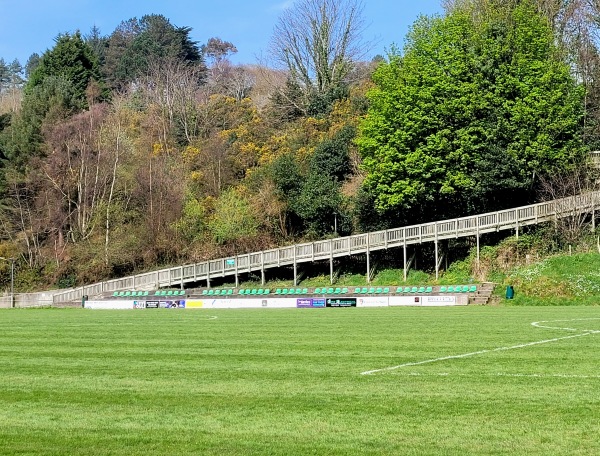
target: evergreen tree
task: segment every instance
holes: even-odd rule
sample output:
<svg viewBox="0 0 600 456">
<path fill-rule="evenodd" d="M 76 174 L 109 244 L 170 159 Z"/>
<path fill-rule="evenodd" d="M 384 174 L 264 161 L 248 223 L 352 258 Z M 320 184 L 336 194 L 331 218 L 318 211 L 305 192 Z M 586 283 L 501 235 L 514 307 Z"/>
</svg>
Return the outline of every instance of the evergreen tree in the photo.
<svg viewBox="0 0 600 456">
<path fill-rule="evenodd" d="M 45 79 L 49 77 L 59 78 L 65 81 L 72 87 L 76 108 L 82 109 L 87 107 L 87 100 L 86 91 L 91 81 L 100 81 L 100 74 L 97 59 L 91 48 L 83 39 L 80 33 L 76 31 L 74 35 L 67 34 L 59 35 L 56 41 L 56 45 L 42 56 L 39 64 L 30 75 L 25 91 L 26 96 L 32 94 L 35 88 L 44 84 Z"/>
</svg>

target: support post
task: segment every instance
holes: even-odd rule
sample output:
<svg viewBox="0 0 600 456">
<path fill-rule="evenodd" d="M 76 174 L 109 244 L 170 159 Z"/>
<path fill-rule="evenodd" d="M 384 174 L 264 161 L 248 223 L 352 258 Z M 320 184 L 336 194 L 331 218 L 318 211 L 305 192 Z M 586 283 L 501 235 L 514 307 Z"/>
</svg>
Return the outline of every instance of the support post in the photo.
<svg viewBox="0 0 600 456">
<path fill-rule="evenodd" d="M 477 219 L 476 226 L 476 239 L 477 259 L 477 265 L 479 269 L 480 263 L 480 242 L 479 223 L 479 218 L 477 215 L 476 221 Z"/>
<path fill-rule="evenodd" d="M 406 234 L 406 230 L 404 227 L 403 232 L 403 259 L 404 263 L 403 268 L 403 281 L 406 282 L 407 278 L 407 253 Z"/>
<path fill-rule="evenodd" d="M 265 284 L 265 279 L 264 260 L 264 251 L 262 251 L 261 254 L 261 283 L 263 287 Z"/>
<path fill-rule="evenodd" d="M 296 247 L 294 244 L 293 249 L 293 262 L 294 280 L 294 286 L 297 286 L 297 271 L 296 252 Z"/>
<path fill-rule="evenodd" d="M 367 269 L 366 274 L 367 272 L 366 278 L 367 276 L 367 283 L 370 283 L 370 253 L 369 238 L 369 234 L 367 233 L 366 251 Z"/>
<path fill-rule="evenodd" d="M 180 289 L 183 290 L 184 288 L 184 269 L 182 265 L 180 268 L 180 278 L 181 276 L 180 285 Z"/>
<path fill-rule="evenodd" d="M 239 287 L 239 283 L 238 266 L 238 257 L 236 254 L 235 261 L 235 286 L 236 288 Z"/>
<path fill-rule="evenodd" d="M 15 308 L 14 284 L 14 274 L 15 258 L 9 258 L 9 259 L 11 263 L 11 299 L 10 297 L 11 303 L 11 308 Z"/>
<path fill-rule="evenodd" d="M 595 192 L 593 192 L 591 198 L 591 219 L 592 223 L 591 228 L 592 232 L 595 232 L 596 225 L 595 222 L 595 200 L 596 196 Z"/>
<path fill-rule="evenodd" d="M 439 258 L 438 237 L 438 225 L 439 224 L 435 223 L 435 237 L 434 241 L 435 245 L 435 268 L 436 280 L 440 279 L 439 278 Z"/>
<path fill-rule="evenodd" d="M 330 253 L 330 283 L 333 284 L 333 241 L 331 240 L 329 241 Z"/>
</svg>

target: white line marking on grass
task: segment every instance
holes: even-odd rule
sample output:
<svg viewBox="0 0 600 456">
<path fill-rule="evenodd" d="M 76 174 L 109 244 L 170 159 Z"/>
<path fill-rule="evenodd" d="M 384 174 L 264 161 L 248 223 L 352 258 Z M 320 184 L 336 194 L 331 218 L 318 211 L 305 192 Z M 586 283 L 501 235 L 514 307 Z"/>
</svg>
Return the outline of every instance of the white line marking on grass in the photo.
<svg viewBox="0 0 600 456">
<path fill-rule="evenodd" d="M 413 377 L 471 377 L 475 376 L 479 377 L 483 376 L 492 377 L 538 378 L 555 378 L 578 379 L 600 379 L 600 375 L 588 375 L 566 374 L 543 374 L 505 373 L 491 373 L 487 374 L 483 373 L 472 374 L 452 373 L 434 373 L 412 372 L 406 372 L 401 375 Z"/>
<path fill-rule="evenodd" d="M 532 326 L 544 329 L 562 330 L 576 332 L 574 331 L 578 331 L 595 334 L 596 333 L 600 333 L 600 330 L 583 329 L 553 326 L 543 325 L 545 323 L 573 322 L 576 321 L 587 321 L 600 320 L 600 318 L 586 318 L 584 319 L 574 319 L 562 320 L 540 321 L 531 323 Z"/>
<path fill-rule="evenodd" d="M 582 331 L 581 333 L 572 335 L 515 345 L 482 350 L 462 354 L 446 356 L 413 362 L 409 362 L 393 366 L 361 372 L 361 375 L 370 375 L 378 373 L 391 371 L 407 367 L 416 366 L 454 359 L 458 359 L 476 356 L 495 352 L 511 350 L 523 348 L 554 342 L 586 336 L 588 335 L 600 333 L 600 330 L 592 330 L 558 327 L 542 325 L 544 323 L 567 322 L 578 321 L 600 320 L 600 318 L 590 318 L 588 319 L 581 319 L 559 320 L 532 322 L 531 325 L 538 328 L 573 331 Z"/>
<path fill-rule="evenodd" d="M 405 367 L 422 365 L 437 362 L 453 359 L 458 359 L 470 357 L 494 352 L 511 350 L 563 340 L 585 336 L 593 333 L 584 333 L 582 334 L 578 334 L 556 338 L 516 345 L 483 350 L 467 353 L 436 358 L 421 361 L 404 363 L 396 366 L 392 366 L 388 367 L 361 372 L 361 375 L 369 375 L 381 372 L 390 371 L 400 369 Z"/>
</svg>

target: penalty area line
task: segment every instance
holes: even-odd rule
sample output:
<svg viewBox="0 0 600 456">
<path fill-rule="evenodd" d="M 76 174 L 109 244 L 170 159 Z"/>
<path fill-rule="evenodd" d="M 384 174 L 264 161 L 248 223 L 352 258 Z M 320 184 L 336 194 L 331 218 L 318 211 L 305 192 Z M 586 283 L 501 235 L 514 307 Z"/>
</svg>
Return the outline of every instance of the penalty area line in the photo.
<svg viewBox="0 0 600 456">
<path fill-rule="evenodd" d="M 370 375 L 378 373 L 391 371 L 407 367 L 417 366 L 427 364 L 443 361 L 471 357 L 495 352 L 511 350 L 560 341 L 594 334 L 593 332 L 587 332 L 578 334 L 532 342 L 510 346 L 501 347 L 460 354 L 456 355 L 452 355 L 420 361 L 404 363 L 399 365 L 365 371 L 360 373 L 362 375 Z"/>
</svg>

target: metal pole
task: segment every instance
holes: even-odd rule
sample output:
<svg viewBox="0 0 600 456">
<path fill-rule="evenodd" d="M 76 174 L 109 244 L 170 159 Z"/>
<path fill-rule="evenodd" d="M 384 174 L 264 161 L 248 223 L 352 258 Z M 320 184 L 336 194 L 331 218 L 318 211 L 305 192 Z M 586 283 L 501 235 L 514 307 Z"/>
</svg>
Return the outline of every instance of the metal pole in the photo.
<svg viewBox="0 0 600 456">
<path fill-rule="evenodd" d="M 15 307 L 14 296 L 14 268 L 15 258 L 12 258 L 0 257 L 0 261 L 1 260 L 9 261 L 11 265 L 11 279 L 10 300 L 10 307 L 13 308 Z"/>
<path fill-rule="evenodd" d="M 15 307 L 14 296 L 14 268 L 15 258 L 10 258 L 11 264 L 11 307 L 13 308 Z"/>
</svg>

